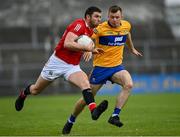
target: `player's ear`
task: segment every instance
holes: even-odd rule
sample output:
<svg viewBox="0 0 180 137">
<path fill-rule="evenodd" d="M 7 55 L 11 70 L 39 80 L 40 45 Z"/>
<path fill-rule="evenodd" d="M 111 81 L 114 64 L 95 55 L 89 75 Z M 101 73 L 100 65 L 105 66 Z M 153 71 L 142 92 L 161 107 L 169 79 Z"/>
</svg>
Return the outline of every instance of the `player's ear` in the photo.
<svg viewBox="0 0 180 137">
<path fill-rule="evenodd" d="M 86 19 L 90 19 L 90 15 L 86 15 Z"/>
</svg>

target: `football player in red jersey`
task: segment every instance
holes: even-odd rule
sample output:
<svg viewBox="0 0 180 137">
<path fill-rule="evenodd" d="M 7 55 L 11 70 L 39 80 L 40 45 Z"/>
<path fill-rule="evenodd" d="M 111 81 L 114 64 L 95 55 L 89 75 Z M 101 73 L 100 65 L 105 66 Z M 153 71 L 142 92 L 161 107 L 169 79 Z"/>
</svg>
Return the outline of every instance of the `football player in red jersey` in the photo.
<svg viewBox="0 0 180 137">
<path fill-rule="evenodd" d="M 109 103 L 105 100 L 101 102 L 98 106 L 96 106 L 87 75 L 81 70 L 79 65 L 81 56 L 82 56 L 83 52 L 84 51 L 88 51 L 94 53 L 103 53 L 102 49 L 98 48 L 94 48 L 94 44 L 93 42 L 86 46 L 80 45 L 75 41 L 80 35 L 86 35 L 91 36 L 93 33 L 93 29 L 98 26 L 101 20 L 101 11 L 99 8 L 95 7 L 90 7 L 86 10 L 85 14 L 84 19 L 77 19 L 68 26 L 65 31 L 63 35 L 55 49 L 54 52 L 47 62 L 42 70 L 40 75 L 35 84 L 28 85 L 25 89 L 21 91 L 17 99 L 16 98 L 15 107 L 17 111 L 18 111 L 22 110 L 24 103 L 24 102 L 27 97 L 27 95 L 36 95 L 43 91 L 50 83 L 61 76 L 62 76 L 68 81 L 74 84 L 80 88 L 85 101 L 89 108 L 91 112 L 91 116 L 93 120 L 97 120 L 101 114 L 105 111 Z"/>
</svg>

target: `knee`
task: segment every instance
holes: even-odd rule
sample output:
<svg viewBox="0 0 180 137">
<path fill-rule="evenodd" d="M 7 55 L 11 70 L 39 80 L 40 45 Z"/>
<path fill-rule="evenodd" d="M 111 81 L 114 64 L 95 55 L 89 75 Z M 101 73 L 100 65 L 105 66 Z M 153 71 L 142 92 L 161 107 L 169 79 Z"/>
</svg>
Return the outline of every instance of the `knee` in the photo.
<svg viewBox="0 0 180 137">
<path fill-rule="evenodd" d="M 81 83 L 81 88 L 84 89 L 90 88 L 90 84 L 88 80 L 84 81 Z"/>
<path fill-rule="evenodd" d="M 131 91 L 131 90 L 133 87 L 133 83 L 128 83 L 124 85 L 123 88 L 129 91 Z"/>
</svg>

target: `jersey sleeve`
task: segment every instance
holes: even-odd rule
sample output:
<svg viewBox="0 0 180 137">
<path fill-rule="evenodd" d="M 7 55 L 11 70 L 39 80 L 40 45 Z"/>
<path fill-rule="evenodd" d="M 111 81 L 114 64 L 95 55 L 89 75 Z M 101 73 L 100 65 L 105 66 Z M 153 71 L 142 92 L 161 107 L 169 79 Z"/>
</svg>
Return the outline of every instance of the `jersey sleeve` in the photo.
<svg viewBox="0 0 180 137">
<path fill-rule="evenodd" d="M 69 32 L 71 32 L 77 35 L 78 36 L 82 35 L 83 33 L 84 35 L 85 28 L 83 27 L 85 27 L 83 23 L 79 22 L 74 22 L 70 25 L 69 30 Z"/>
</svg>

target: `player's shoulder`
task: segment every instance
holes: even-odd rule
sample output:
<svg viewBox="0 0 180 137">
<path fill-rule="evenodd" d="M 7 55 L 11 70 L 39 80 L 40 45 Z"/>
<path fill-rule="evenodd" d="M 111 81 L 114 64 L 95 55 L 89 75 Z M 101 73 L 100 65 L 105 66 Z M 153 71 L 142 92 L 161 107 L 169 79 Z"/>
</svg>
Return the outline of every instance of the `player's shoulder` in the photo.
<svg viewBox="0 0 180 137">
<path fill-rule="evenodd" d="M 73 29 L 77 31 L 82 30 L 86 27 L 85 22 L 83 19 L 77 19 L 73 21 L 68 27 L 69 30 Z"/>
<path fill-rule="evenodd" d="M 121 20 L 121 24 L 124 26 L 126 26 L 130 27 L 131 25 L 131 23 L 129 21 L 125 20 Z"/>
<path fill-rule="evenodd" d="M 86 28 L 86 25 L 84 20 L 82 19 L 77 19 L 73 21 L 72 22 L 72 23 L 68 26 L 66 30 L 69 31 L 73 32 L 74 34 L 79 35 L 83 34 Z"/>
<path fill-rule="evenodd" d="M 93 29 L 94 34 L 96 34 L 100 33 L 103 27 L 103 23 L 100 23 L 97 27 Z"/>
<path fill-rule="evenodd" d="M 72 22 L 72 24 L 78 24 L 85 25 L 85 21 L 84 20 L 80 18 L 81 19 L 77 19 Z"/>
<path fill-rule="evenodd" d="M 103 30 L 106 26 L 107 28 L 107 21 L 103 21 L 105 22 L 100 23 L 96 29 L 100 31 Z"/>
<path fill-rule="evenodd" d="M 107 21 L 105 21 L 101 23 L 98 25 L 99 28 L 104 27 L 108 25 Z"/>
</svg>

